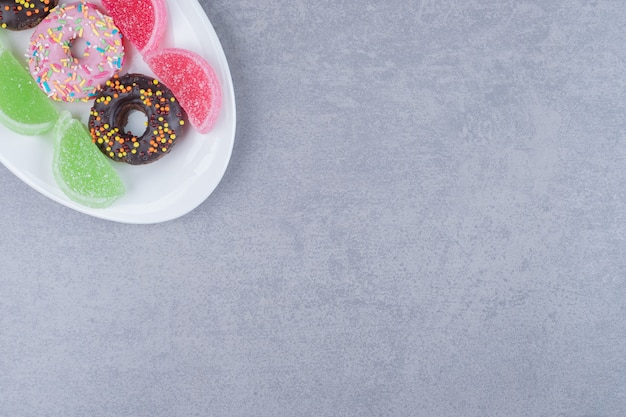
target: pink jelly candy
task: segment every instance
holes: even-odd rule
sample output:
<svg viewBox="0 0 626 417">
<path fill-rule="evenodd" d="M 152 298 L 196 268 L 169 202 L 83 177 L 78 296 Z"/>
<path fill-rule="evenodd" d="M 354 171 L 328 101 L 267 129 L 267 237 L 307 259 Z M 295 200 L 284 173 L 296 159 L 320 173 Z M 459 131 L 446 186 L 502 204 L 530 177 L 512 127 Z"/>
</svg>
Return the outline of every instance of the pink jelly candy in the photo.
<svg viewBox="0 0 626 417">
<path fill-rule="evenodd" d="M 167 25 L 167 8 L 165 0 L 102 0 L 102 3 L 108 13 L 113 19 L 115 23 L 120 29 L 123 35 L 143 54 L 147 53 L 159 47 L 166 31 Z"/>
<path fill-rule="evenodd" d="M 193 52 L 176 48 L 154 50 L 143 58 L 155 74 L 174 94 L 186 112 L 190 123 L 201 133 L 208 133 L 216 123 L 222 103 L 222 95 L 218 79 L 212 67 L 204 58 Z"/>
</svg>

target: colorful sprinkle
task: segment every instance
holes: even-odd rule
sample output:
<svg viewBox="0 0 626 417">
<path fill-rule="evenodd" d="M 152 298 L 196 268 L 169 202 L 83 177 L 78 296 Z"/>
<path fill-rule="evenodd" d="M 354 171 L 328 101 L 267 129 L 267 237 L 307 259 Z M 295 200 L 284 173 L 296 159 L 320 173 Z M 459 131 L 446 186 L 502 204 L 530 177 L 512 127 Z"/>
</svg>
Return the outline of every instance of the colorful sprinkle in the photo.
<svg viewBox="0 0 626 417">
<path fill-rule="evenodd" d="M 156 80 L 141 74 L 128 74 L 121 77 L 115 76 L 106 82 L 104 87 L 96 99 L 90 113 L 89 126 L 93 140 L 104 154 L 114 160 L 136 165 L 152 162 L 169 153 L 183 129 L 185 113 L 171 91 L 163 84 Z M 128 116 L 133 109 L 143 112 L 148 120 L 144 131 L 139 134 L 125 131 Z M 109 140 L 102 140 L 102 138 L 112 138 Z"/>
<path fill-rule="evenodd" d="M 0 28 L 18 31 L 33 28 L 42 21 L 50 11 L 54 7 L 58 4 L 58 0 L 41 0 L 37 1 L 29 0 L 2 0 L 0 3 Z"/>
<path fill-rule="evenodd" d="M 32 36 L 28 55 L 30 70 L 42 89 L 54 100 L 63 101 L 87 101 L 95 97 L 105 82 L 122 68 L 125 57 L 121 33 L 111 18 L 105 15 L 88 3 L 77 2 L 58 6 L 38 25 Z M 75 56 L 72 47 L 79 38 L 83 39 L 85 47 L 81 56 Z M 105 34 L 106 38 L 100 36 Z"/>
</svg>

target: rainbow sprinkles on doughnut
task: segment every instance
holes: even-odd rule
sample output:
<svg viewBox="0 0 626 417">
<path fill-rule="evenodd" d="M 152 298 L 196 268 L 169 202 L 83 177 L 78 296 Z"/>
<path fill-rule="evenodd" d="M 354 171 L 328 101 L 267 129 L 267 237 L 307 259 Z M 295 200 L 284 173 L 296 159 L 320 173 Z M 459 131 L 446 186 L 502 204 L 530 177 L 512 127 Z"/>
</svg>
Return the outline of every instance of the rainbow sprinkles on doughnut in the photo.
<svg viewBox="0 0 626 417">
<path fill-rule="evenodd" d="M 121 32 L 114 23 L 112 18 L 103 14 L 92 4 L 84 2 L 77 2 L 57 6 L 36 28 L 32 35 L 28 53 L 30 71 L 40 88 L 53 100 L 69 102 L 76 101 L 87 101 L 95 97 L 105 82 L 122 69 L 125 56 Z M 72 48 L 79 38 L 83 40 L 84 50 L 77 53 Z"/>
<path fill-rule="evenodd" d="M 124 162 L 134 165 L 141 165 L 156 161 L 168 153 L 176 143 L 176 139 L 182 134 L 185 123 L 185 113 L 171 91 L 156 79 L 140 74 L 127 74 L 122 77 L 115 77 L 108 81 L 95 101 L 90 114 L 89 127 L 93 141 L 104 155 L 116 161 Z M 145 130 L 139 134 L 134 134 L 125 130 L 129 115 L 133 111 L 141 111 L 148 121 Z"/>
</svg>

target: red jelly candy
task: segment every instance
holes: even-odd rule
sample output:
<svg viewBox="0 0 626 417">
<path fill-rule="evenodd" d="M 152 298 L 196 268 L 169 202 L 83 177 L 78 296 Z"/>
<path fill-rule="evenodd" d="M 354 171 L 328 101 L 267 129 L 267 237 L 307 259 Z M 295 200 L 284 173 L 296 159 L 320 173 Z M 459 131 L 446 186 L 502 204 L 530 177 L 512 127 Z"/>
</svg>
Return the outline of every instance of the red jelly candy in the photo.
<svg viewBox="0 0 626 417">
<path fill-rule="evenodd" d="M 170 89 L 186 112 L 190 123 L 201 133 L 208 133 L 216 123 L 222 103 L 222 96 L 220 86 L 216 75 L 212 67 L 204 58 L 193 52 L 176 48 L 154 50 L 143 58 L 158 78 Z"/>
<path fill-rule="evenodd" d="M 120 29 L 123 35 L 143 54 L 147 53 L 158 48 L 164 36 L 167 26 L 167 8 L 165 0 L 102 0 L 102 3 L 108 13 L 113 19 L 115 23 Z"/>
</svg>

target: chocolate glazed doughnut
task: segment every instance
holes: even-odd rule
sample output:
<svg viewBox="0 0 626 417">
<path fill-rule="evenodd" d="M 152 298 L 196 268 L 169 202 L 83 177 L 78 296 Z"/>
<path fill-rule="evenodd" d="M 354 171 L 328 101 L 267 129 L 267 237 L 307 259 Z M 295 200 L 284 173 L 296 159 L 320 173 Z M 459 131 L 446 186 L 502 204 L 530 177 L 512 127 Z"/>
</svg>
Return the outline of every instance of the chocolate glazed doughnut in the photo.
<svg viewBox="0 0 626 417">
<path fill-rule="evenodd" d="M 38 25 L 58 3 L 58 0 L 43 0 L 39 1 L 23 0 L 0 0 L 0 28 L 12 30 L 16 31 L 29 29 Z"/>
<path fill-rule="evenodd" d="M 169 153 L 182 133 L 185 123 L 186 114 L 171 91 L 156 79 L 140 74 L 127 74 L 121 77 L 115 76 L 109 80 L 96 98 L 90 113 L 89 128 L 94 142 L 105 155 L 114 160 L 136 165 L 146 164 L 157 160 Z M 136 110 L 142 112 L 147 117 L 147 127 L 141 135 L 134 135 L 125 129 L 130 113 Z"/>
</svg>

